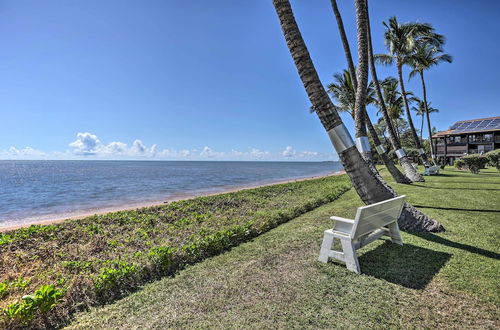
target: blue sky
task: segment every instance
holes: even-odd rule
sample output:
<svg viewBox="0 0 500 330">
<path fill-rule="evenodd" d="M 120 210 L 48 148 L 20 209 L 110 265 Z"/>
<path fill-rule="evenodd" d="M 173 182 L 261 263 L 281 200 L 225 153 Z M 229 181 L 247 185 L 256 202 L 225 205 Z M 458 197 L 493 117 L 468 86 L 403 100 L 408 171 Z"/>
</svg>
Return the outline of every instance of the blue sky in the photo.
<svg viewBox="0 0 500 330">
<path fill-rule="evenodd" d="M 338 158 L 316 116 L 309 113 L 309 103 L 285 44 L 271 0 L 236 1 L 112 0 L 59 1 L 11 0 L 0 3 L 0 158 L 36 158 L 75 159 L 87 158 L 321 160 Z M 370 5 L 375 52 L 384 52 L 382 21 L 394 15 L 401 21 L 429 22 L 447 38 L 446 51 L 454 56 L 453 64 L 443 64 L 427 73 L 429 101 L 442 112 L 432 115 L 433 125 L 444 130 L 455 121 L 499 115 L 500 70 L 498 65 L 500 25 L 500 1 L 399 1 L 375 0 Z M 345 60 L 329 0 L 301 1 L 291 1 L 301 29 L 323 83 L 330 83 L 332 74 L 345 68 Z M 355 48 L 355 21 L 353 1 L 338 0 L 347 31 Z M 379 76 L 395 75 L 395 68 L 379 68 Z M 408 83 L 408 89 L 421 94 L 420 85 L 417 80 Z M 344 115 L 347 126 L 352 128 L 352 122 Z"/>
</svg>

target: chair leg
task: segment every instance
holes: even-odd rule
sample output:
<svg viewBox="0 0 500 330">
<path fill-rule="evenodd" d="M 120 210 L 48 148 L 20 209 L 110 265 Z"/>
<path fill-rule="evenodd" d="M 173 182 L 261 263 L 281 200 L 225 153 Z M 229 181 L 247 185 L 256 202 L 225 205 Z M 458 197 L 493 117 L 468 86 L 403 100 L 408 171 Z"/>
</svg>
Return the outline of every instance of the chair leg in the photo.
<svg viewBox="0 0 500 330">
<path fill-rule="evenodd" d="M 321 247 L 319 259 L 320 262 L 326 263 L 328 262 L 329 254 L 330 251 L 333 243 L 333 238 L 334 240 L 333 234 L 331 230 L 327 230 L 324 232 L 324 236 L 323 241 Z"/>
<path fill-rule="evenodd" d="M 341 243 L 343 251 L 345 258 L 346 265 L 348 270 L 350 270 L 358 274 L 360 274 L 360 268 L 355 248 L 354 247 L 353 242 L 350 240 L 345 239 L 341 239 Z"/>
<path fill-rule="evenodd" d="M 403 245 L 403 241 L 401 235 L 397 222 L 393 222 L 395 223 L 390 224 L 387 226 L 389 230 L 389 235 L 391 239 L 392 242 L 394 243 L 402 246 Z"/>
</svg>

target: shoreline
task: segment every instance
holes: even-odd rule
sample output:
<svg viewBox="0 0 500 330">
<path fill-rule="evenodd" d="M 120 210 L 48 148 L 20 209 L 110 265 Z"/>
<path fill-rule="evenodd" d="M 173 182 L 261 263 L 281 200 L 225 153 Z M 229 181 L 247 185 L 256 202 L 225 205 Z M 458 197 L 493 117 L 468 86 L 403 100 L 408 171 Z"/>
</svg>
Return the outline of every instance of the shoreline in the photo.
<svg viewBox="0 0 500 330">
<path fill-rule="evenodd" d="M 32 225 L 46 225 L 62 223 L 62 222 L 76 220 L 95 215 L 100 215 L 113 212 L 134 210 L 140 208 L 164 205 L 171 202 L 221 194 L 234 192 L 248 189 L 252 189 L 266 186 L 317 179 L 332 176 L 342 175 L 346 173 L 344 170 L 340 170 L 324 175 L 320 175 L 309 177 L 281 180 L 269 182 L 259 183 L 251 185 L 241 185 L 229 186 L 215 192 L 185 193 L 181 193 L 173 195 L 171 197 L 161 200 L 152 201 L 130 204 L 124 204 L 119 206 L 102 208 L 95 211 L 87 211 L 83 210 L 73 215 L 61 217 L 56 215 L 51 219 L 30 221 L 16 225 L 10 225 L 3 227 L 0 226 L 0 233 L 28 227 Z"/>
</svg>

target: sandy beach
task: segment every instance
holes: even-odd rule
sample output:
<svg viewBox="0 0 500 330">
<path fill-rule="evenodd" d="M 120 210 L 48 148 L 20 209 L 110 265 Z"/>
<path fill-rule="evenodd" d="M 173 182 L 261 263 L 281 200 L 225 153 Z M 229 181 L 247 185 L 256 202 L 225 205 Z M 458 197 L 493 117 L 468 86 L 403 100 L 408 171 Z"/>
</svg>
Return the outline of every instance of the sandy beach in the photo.
<svg viewBox="0 0 500 330">
<path fill-rule="evenodd" d="M 51 218 L 46 220 L 38 220 L 30 221 L 17 225 L 12 225 L 0 227 L 0 232 L 5 232 L 37 224 L 38 225 L 45 225 L 61 223 L 61 222 L 75 220 L 84 218 L 88 216 L 97 215 L 120 211 L 133 210 L 138 208 L 156 206 L 165 204 L 171 202 L 188 199 L 205 196 L 208 196 L 248 189 L 284 183 L 296 182 L 300 181 L 311 180 L 324 177 L 340 175 L 345 174 L 345 170 L 333 172 L 332 174 L 294 179 L 273 181 L 259 184 L 239 186 L 230 186 L 221 189 L 216 192 L 193 194 L 178 194 L 162 200 L 151 201 L 131 204 L 130 203 L 118 206 L 94 209 L 90 210 L 83 210 L 80 212 L 76 212 L 68 216 L 61 216 L 55 215 Z"/>
</svg>

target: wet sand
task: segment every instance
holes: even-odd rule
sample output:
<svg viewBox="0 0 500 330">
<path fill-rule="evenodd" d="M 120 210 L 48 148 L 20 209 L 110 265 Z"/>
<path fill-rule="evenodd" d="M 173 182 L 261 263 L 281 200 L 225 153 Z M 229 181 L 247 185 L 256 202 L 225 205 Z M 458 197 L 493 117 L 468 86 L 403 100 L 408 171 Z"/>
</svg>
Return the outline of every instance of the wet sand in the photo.
<svg viewBox="0 0 500 330">
<path fill-rule="evenodd" d="M 126 204 L 119 206 L 102 208 L 91 210 L 84 210 L 73 215 L 61 217 L 63 216 L 54 215 L 54 218 L 47 220 L 36 220 L 16 225 L 11 225 L 3 227 L 0 227 L 0 232 L 4 232 L 30 226 L 35 224 L 40 225 L 45 225 L 61 223 L 61 222 L 81 219 L 90 216 L 104 214 L 112 212 L 131 210 L 134 210 L 138 208 L 163 205 L 170 202 L 195 198 L 197 197 L 208 196 L 226 193 L 272 185 L 286 183 L 297 182 L 307 180 L 311 180 L 324 177 L 340 175 L 345 174 L 345 171 L 338 171 L 327 175 L 317 176 L 302 178 L 268 182 L 261 184 L 238 186 L 231 186 L 212 193 L 204 193 L 194 194 L 190 193 L 182 194 L 177 194 L 166 199 L 162 200 L 143 202 L 135 204 Z"/>
</svg>

